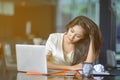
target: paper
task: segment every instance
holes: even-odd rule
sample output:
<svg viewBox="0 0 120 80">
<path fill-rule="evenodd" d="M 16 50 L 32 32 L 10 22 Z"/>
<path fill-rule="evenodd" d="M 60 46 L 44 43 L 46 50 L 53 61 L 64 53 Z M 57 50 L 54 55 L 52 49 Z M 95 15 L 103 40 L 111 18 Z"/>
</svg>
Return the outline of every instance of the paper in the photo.
<svg viewBox="0 0 120 80">
<path fill-rule="evenodd" d="M 110 73 L 108 72 L 97 72 L 93 70 L 92 73 L 89 74 L 96 75 L 110 75 Z M 80 74 L 84 74 L 83 73 L 80 69 L 79 72 Z"/>
<path fill-rule="evenodd" d="M 108 72 L 98 72 L 94 71 L 90 74 L 97 75 L 110 75 L 110 73 Z"/>
<path fill-rule="evenodd" d="M 95 65 L 94 66 L 94 70 L 97 72 L 104 72 L 104 66 L 101 64 L 97 64 Z"/>
</svg>

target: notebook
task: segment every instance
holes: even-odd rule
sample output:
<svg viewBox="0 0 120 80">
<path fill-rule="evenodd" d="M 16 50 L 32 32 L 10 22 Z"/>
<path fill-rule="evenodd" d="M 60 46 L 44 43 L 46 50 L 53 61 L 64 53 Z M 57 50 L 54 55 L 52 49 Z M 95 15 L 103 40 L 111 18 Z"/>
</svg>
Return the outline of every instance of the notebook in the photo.
<svg viewBox="0 0 120 80">
<path fill-rule="evenodd" d="M 18 71 L 27 72 L 36 72 L 44 74 L 47 74 L 47 64 L 46 59 L 45 46 L 43 45 L 35 45 L 21 44 L 16 44 L 16 55 L 17 65 L 17 69 Z"/>
</svg>

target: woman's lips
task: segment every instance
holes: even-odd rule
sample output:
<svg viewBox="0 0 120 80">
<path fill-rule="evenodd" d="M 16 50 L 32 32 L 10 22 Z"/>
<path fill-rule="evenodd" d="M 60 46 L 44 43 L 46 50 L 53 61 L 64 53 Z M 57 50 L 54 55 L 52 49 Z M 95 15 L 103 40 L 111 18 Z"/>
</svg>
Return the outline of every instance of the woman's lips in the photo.
<svg viewBox="0 0 120 80">
<path fill-rule="evenodd" d="M 69 41 L 72 42 L 72 39 L 68 38 Z"/>
</svg>

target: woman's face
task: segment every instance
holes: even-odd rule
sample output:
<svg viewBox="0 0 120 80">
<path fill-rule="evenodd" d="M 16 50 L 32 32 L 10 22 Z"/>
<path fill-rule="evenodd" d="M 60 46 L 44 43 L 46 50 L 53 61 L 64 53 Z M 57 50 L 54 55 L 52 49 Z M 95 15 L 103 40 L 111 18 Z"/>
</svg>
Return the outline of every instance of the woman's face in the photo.
<svg viewBox="0 0 120 80">
<path fill-rule="evenodd" d="M 67 36 L 68 37 L 66 37 L 68 42 L 73 43 L 80 41 L 79 40 L 84 38 L 84 29 L 80 26 L 76 25 L 68 29 Z"/>
</svg>

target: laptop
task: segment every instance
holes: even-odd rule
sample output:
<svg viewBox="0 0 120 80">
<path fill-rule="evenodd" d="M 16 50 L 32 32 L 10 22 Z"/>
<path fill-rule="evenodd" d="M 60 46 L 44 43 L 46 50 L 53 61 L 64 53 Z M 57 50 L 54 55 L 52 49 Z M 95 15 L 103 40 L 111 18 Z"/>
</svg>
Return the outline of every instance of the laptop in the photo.
<svg viewBox="0 0 120 80">
<path fill-rule="evenodd" d="M 48 80 L 47 77 L 48 76 L 44 76 L 34 75 L 28 75 L 24 73 L 17 73 L 17 80 Z"/>
<path fill-rule="evenodd" d="M 45 49 L 45 45 L 35 45 L 21 44 L 16 44 L 16 53 L 17 67 L 17 71 L 26 72 L 36 72 L 44 74 L 47 74 L 47 67 L 46 56 Z"/>
</svg>

